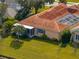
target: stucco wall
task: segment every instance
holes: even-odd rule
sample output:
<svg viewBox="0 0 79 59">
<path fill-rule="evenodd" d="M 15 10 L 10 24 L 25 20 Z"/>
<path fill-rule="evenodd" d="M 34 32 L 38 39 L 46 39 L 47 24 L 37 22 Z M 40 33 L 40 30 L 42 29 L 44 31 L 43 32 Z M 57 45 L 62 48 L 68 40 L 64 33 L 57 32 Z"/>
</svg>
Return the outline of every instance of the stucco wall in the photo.
<svg viewBox="0 0 79 59">
<path fill-rule="evenodd" d="M 53 39 L 54 38 L 58 40 L 59 40 L 60 36 L 61 35 L 57 32 L 53 32 L 45 30 L 45 35 L 46 34 L 48 38 Z M 35 29 L 35 36 L 39 36 L 39 37 L 43 35 L 44 33 L 37 33 L 37 29 Z"/>
<path fill-rule="evenodd" d="M 60 34 L 57 32 L 45 31 L 45 34 L 51 39 L 56 38 L 58 41 L 60 37 Z"/>
</svg>

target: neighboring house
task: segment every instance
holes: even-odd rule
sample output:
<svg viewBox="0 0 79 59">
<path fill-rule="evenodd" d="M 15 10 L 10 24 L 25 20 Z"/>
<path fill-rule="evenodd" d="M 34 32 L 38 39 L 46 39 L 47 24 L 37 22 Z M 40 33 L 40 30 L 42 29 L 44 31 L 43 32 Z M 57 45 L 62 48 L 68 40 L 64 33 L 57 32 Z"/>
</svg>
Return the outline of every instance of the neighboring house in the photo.
<svg viewBox="0 0 79 59">
<path fill-rule="evenodd" d="M 9 6 L 7 7 L 12 8 L 16 10 L 22 9 L 21 8 L 20 4 L 18 4 L 16 0 L 5 0 L 5 3 Z"/>
<path fill-rule="evenodd" d="M 0 0 L 1 1 L 5 3 L 8 7 L 6 11 L 6 14 L 4 14 L 8 17 L 16 17 L 14 16 L 18 13 L 16 12 L 21 9 L 21 6 L 15 1 L 17 0 Z"/>
<path fill-rule="evenodd" d="M 11 17 L 14 18 L 17 13 L 17 11 L 15 9 L 11 8 L 8 7 L 6 11 L 6 12 L 5 16 L 7 17 Z"/>
<path fill-rule="evenodd" d="M 74 30 L 73 29 L 78 26 L 79 29 L 79 6 L 78 5 L 74 5 L 69 7 L 64 4 L 60 3 L 58 6 L 51 8 L 50 9 L 45 11 L 32 16 L 30 16 L 30 17 L 23 20 L 13 25 L 15 26 L 20 25 L 29 30 L 28 32 L 28 36 L 31 37 L 36 36 L 40 36 L 44 34 L 45 34 L 50 38 L 52 39 L 53 38 L 59 39 L 60 37 L 60 32 L 62 32 L 64 30 L 68 29 L 72 32 L 74 32 Z"/>
</svg>

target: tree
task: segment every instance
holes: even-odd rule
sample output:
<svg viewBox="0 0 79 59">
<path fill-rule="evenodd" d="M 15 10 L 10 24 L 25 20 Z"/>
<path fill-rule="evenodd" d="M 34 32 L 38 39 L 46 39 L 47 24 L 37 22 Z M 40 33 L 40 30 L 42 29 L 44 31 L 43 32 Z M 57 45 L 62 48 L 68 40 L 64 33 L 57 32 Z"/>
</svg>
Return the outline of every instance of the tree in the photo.
<svg viewBox="0 0 79 59">
<path fill-rule="evenodd" d="M 3 3 L 0 3 L 0 24 L 1 26 L 4 20 L 7 7 L 7 5 Z"/>
<path fill-rule="evenodd" d="M 44 0 L 36 0 L 32 2 L 34 3 L 33 6 L 35 10 L 35 14 L 37 14 L 39 9 L 43 7 L 44 5 Z"/>
<path fill-rule="evenodd" d="M 22 26 L 18 26 L 20 25 L 17 26 L 12 29 L 12 33 L 16 35 L 19 40 L 19 37 L 23 35 L 24 34 L 26 29 Z"/>
<path fill-rule="evenodd" d="M 65 45 L 70 42 L 71 34 L 69 30 L 64 30 L 61 34 L 61 39 L 62 45 Z"/>
<path fill-rule="evenodd" d="M 4 22 L 2 28 L 2 32 L 3 36 L 9 35 L 11 31 L 11 29 L 13 26 L 13 24 L 17 22 L 16 20 L 11 18 L 7 18 L 7 21 Z"/>
<path fill-rule="evenodd" d="M 20 10 L 18 12 L 15 17 L 15 19 L 19 20 L 19 21 L 24 19 L 30 15 L 31 11 L 30 9 L 32 8 L 27 7 L 29 8 L 23 8 Z"/>
<path fill-rule="evenodd" d="M 35 15 L 38 11 L 38 9 L 42 7 L 43 5 L 44 7 L 44 0 L 17 0 L 17 1 L 22 7 L 22 9 L 18 11 L 18 12 L 15 17 L 17 20 L 21 20 L 24 19 L 32 14 L 32 12 L 31 12 L 34 7 L 35 11 Z"/>
<path fill-rule="evenodd" d="M 62 3 L 66 4 L 68 2 L 65 0 L 59 0 L 60 3 Z"/>
<path fill-rule="evenodd" d="M 45 2 L 49 2 L 51 4 L 56 0 L 45 0 Z"/>
<path fill-rule="evenodd" d="M 30 0 L 17 0 L 17 1 L 21 6 L 22 7 L 18 12 L 15 17 L 17 20 L 21 20 L 24 19 L 30 15 L 32 6 L 32 1 Z"/>
</svg>

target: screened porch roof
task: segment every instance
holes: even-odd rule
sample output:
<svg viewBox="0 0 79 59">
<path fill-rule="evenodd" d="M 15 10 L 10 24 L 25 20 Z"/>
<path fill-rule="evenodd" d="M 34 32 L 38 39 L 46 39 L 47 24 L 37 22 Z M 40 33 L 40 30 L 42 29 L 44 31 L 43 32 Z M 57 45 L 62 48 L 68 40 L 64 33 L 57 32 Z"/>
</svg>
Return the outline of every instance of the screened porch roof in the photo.
<svg viewBox="0 0 79 59">
<path fill-rule="evenodd" d="M 17 25 L 22 26 L 25 28 L 29 29 L 33 29 L 34 27 L 26 25 L 18 24 L 20 23 L 16 23 L 12 26 L 19 26 Z"/>
</svg>

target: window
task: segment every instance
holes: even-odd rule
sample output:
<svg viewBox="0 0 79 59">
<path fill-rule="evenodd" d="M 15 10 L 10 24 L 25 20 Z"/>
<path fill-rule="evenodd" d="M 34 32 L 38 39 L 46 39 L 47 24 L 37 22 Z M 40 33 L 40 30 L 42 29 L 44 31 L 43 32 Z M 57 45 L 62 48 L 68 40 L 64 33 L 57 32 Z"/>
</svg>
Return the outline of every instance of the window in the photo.
<svg viewBox="0 0 79 59">
<path fill-rule="evenodd" d="M 79 40 L 79 35 L 76 35 L 76 40 Z"/>
<path fill-rule="evenodd" d="M 40 29 L 37 29 L 37 32 L 40 33 L 44 33 L 44 30 Z"/>
</svg>

